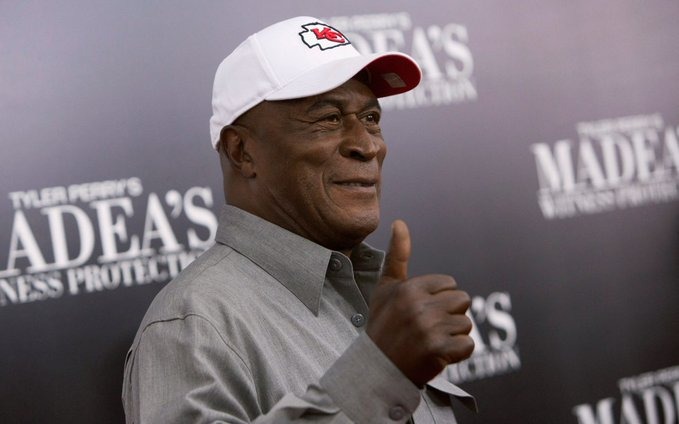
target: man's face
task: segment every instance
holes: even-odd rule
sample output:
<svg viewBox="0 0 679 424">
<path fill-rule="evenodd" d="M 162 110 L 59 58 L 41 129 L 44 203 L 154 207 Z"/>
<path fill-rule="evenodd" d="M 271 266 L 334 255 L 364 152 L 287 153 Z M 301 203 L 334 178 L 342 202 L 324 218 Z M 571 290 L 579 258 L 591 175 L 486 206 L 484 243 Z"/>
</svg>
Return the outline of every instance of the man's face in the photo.
<svg viewBox="0 0 679 424">
<path fill-rule="evenodd" d="M 256 175 L 252 181 L 260 216 L 285 228 L 329 248 L 347 252 L 378 227 L 381 165 L 386 154 L 386 148 L 379 125 L 380 107 L 372 91 L 359 81 L 353 79 L 337 88 L 321 95 L 290 101 L 263 102 L 237 122 L 247 128 L 252 137 L 250 149 Z"/>
</svg>

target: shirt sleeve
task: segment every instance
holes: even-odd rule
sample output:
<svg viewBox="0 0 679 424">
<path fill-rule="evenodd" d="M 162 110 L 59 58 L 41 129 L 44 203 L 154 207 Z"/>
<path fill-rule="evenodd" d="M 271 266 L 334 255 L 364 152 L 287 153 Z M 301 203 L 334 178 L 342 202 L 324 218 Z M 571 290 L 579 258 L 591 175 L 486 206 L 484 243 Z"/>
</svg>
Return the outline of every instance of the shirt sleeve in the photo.
<svg viewBox="0 0 679 424">
<path fill-rule="evenodd" d="M 283 423 L 405 423 L 418 406 L 421 396 L 420 390 L 404 376 L 363 332 L 316 382 L 310 382 L 304 393 L 287 393 L 268 411 L 262 411 L 258 399 L 258 390 L 247 362 L 242 354 L 228 344 L 208 320 L 198 315 L 189 315 L 185 317 L 152 323 L 146 327 L 128 354 L 123 385 L 123 400 L 127 423 Z"/>
</svg>

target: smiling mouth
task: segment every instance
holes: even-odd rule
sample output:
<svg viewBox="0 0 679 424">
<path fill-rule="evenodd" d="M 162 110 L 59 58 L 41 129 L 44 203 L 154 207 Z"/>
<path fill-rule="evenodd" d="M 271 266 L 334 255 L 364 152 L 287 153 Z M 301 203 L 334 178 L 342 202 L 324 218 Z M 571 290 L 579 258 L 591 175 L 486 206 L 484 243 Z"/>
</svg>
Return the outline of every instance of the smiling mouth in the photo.
<svg viewBox="0 0 679 424">
<path fill-rule="evenodd" d="M 353 188 L 369 188 L 376 187 L 379 179 L 371 176 L 352 176 L 354 177 L 338 178 L 332 180 L 333 184 L 338 185 L 342 187 Z"/>
<path fill-rule="evenodd" d="M 375 186 L 375 182 L 335 182 L 335 184 L 346 187 L 373 187 Z"/>
<path fill-rule="evenodd" d="M 351 193 L 353 195 L 366 196 L 370 196 L 371 198 L 377 194 L 378 180 L 373 178 L 362 178 L 352 178 L 344 180 L 339 180 L 333 181 L 333 185 L 338 188 L 347 193 Z"/>
</svg>

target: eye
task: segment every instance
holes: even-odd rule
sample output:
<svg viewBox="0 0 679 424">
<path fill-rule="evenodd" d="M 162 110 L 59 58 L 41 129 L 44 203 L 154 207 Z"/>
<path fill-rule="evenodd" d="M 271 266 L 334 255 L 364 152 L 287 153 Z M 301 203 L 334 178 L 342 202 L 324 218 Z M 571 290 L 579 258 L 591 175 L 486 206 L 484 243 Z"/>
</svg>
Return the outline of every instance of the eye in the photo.
<svg viewBox="0 0 679 424">
<path fill-rule="evenodd" d="M 380 121 L 381 115 L 377 112 L 370 112 L 365 115 L 364 114 L 363 120 L 369 125 L 378 125 Z"/>
<path fill-rule="evenodd" d="M 340 123 L 342 120 L 341 114 L 337 113 L 333 113 L 328 115 L 327 115 L 322 118 L 321 121 L 334 124 Z"/>
</svg>

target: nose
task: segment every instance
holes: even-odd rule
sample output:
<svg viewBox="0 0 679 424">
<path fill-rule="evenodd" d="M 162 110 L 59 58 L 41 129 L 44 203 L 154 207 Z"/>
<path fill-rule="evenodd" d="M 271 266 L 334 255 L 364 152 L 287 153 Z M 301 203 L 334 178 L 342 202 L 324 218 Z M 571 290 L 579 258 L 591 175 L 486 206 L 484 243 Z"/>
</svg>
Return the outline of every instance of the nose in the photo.
<svg viewBox="0 0 679 424">
<path fill-rule="evenodd" d="M 379 132 L 371 132 L 355 114 L 350 114 L 344 116 L 344 130 L 342 142 L 340 146 L 340 152 L 343 156 L 366 162 L 371 160 L 376 157 L 380 158 L 384 156 L 386 148 L 385 144 Z"/>
</svg>

